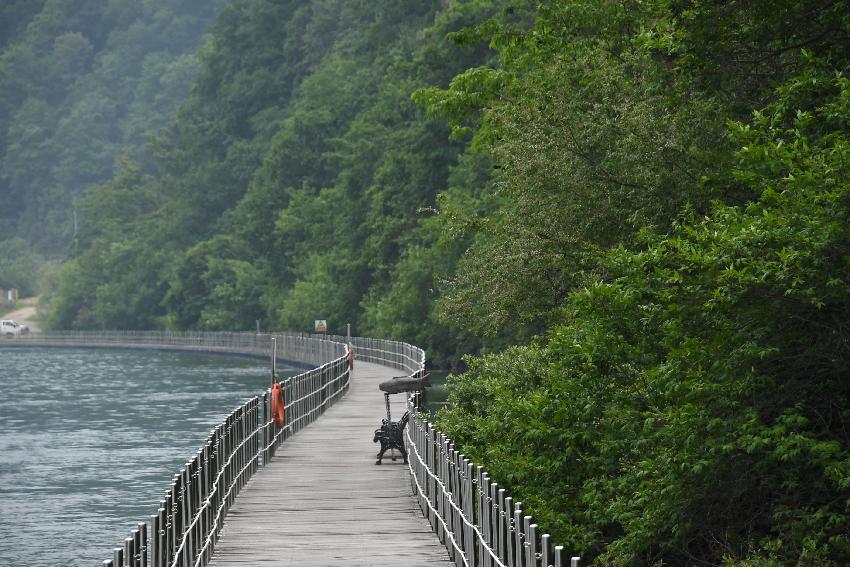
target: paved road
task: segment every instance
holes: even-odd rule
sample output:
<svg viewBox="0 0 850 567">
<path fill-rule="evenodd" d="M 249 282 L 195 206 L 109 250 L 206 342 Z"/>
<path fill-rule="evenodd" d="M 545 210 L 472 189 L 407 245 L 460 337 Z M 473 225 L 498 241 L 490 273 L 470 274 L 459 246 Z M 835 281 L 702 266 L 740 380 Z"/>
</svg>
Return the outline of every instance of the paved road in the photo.
<svg viewBox="0 0 850 567">
<path fill-rule="evenodd" d="M 31 332 L 40 332 L 40 325 L 35 319 L 37 312 L 37 304 L 38 298 L 33 297 L 19 300 L 19 308 L 3 316 L 2 319 L 10 319 L 22 324 L 26 324 L 29 328 Z"/>
</svg>

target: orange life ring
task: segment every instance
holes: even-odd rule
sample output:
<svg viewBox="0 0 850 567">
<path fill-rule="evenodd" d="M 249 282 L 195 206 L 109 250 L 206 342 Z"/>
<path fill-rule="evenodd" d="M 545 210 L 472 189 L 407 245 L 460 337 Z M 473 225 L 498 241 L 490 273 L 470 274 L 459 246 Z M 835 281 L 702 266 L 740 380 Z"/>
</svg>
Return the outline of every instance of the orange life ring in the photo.
<svg viewBox="0 0 850 567">
<path fill-rule="evenodd" d="M 277 427 L 282 427 L 284 422 L 285 414 L 285 401 L 282 386 L 278 383 L 273 383 L 271 390 L 271 410 L 273 421 Z"/>
<path fill-rule="evenodd" d="M 351 345 L 349 343 L 348 348 L 348 361 L 349 369 L 353 371 L 354 360 L 353 349 Z"/>
</svg>

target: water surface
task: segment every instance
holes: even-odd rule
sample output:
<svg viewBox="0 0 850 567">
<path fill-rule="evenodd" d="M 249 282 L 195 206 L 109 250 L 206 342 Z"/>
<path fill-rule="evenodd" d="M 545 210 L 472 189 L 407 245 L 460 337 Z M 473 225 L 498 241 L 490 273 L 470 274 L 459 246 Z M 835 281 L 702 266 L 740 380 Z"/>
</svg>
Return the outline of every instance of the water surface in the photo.
<svg viewBox="0 0 850 567">
<path fill-rule="evenodd" d="M 0 344 L 0 567 L 31 565 L 89 567 L 111 558 L 111 549 L 122 544 L 132 528 L 155 512 L 174 474 L 193 456 L 213 427 L 242 402 L 267 388 L 270 375 L 265 361 L 199 354 L 143 351 L 40 349 L 4 349 Z M 290 374 L 277 368 L 282 377 Z"/>
</svg>

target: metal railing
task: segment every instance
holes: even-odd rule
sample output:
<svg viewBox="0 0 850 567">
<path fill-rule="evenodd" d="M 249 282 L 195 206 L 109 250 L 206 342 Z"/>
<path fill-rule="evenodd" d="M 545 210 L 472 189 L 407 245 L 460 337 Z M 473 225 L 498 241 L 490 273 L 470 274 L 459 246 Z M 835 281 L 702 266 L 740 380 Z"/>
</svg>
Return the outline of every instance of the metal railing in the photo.
<svg viewBox="0 0 850 567">
<path fill-rule="evenodd" d="M 411 376 L 425 371 L 425 352 L 421 349 L 409 344 L 391 340 L 362 337 L 352 337 L 351 342 L 357 360 L 376 363 L 406 371 Z M 332 340 L 345 341 L 345 337 L 328 337 Z"/>
<path fill-rule="evenodd" d="M 279 444 L 313 421 L 345 394 L 351 381 L 347 346 L 337 340 L 303 335 L 285 335 L 211 334 L 207 337 L 196 334 L 181 334 L 158 346 L 183 349 L 269 355 L 271 338 L 277 343 L 279 358 L 321 365 L 281 382 L 285 403 L 285 422 L 279 428 L 272 419 L 270 389 L 240 406 L 211 432 L 205 444 L 174 478 L 157 512 L 150 520 L 150 539 L 146 537 L 147 524 L 141 523 L 125 541 L 124 547 L 113 549 L 113 559 L 102 562 L 104 567 L 147 567 L 150 556 L 150 567 L 201 567 L 209 563 L 225 517 L 241 489 L 256 472 L 273 457 Z M 126 344 L 127 335 L 123 334 L 114 346 Z M 145 334 L 143 338 L 146 342 L 155 338 Z"/>
<path fill-rule="evenodd" d="M 151 517 L 152 533 L 150 540 L 151 567 L 174 567 L 203 566 L 209 562 L 225 518 L 237 495 L 248 479 L 273 457 L 278 446 L 296 432 L 315 420 L 348 390 L 350 375 L 347 354 L 346 350 L 343 355 L 319 367 L 282 381 L 286 410 L 284 423 L 280 428 L 271 419 L 270 391 L 249 401 L 233 412 L 210 435 L 206 443 L 174 479 L 157 514 Z M 132 550 L 126 553 L 136 562 L 122 560 L 116 548 L 114 561 L 104 561 L 104 567 L 147 567 L 143 557 Z M 136 535 L 125 542 L 125 550 Z"/>
<path fill-rule="evenodd" d="M 408 408 L 411 413 L 410 424 L 406 431 L 406 443 L 413 487 L 421 508 L 457 566 L 512 567 L 566 567 L 563 546 L 553 545 L 548 534 L 542 533 L 532 516 L 524 514 L 522 502 L 514 502 L 481 466 L 477 466 L 455 449 L 452 441 L 429 422 L 425 414 L 418 410 L 419 405 L 414 396 L 408 400 Z M 581 557 L 570 557 L 569 567 L 579 567 Z"/>
<path fill-rule="evenodd" d="M 298 375 L 280 381 L 285 399 L 285 421 L 279 428 L 272 419 L 270 390 L 249 400 L 234 410 L 210 432 L 205 443 L 174 477 L 157 511 L 148 522 L 139 522 L 121 547 L 113 548 L 113 558 L 102 562 L 103 567 L 202 567 L 210 561 L 225 518 L 237 495 L 251 477 L 273 457 L 279 444 L 316 419 L 345 394 L 350 384 L 349 348 L 344 337 L 295 334 L 212 333 L 187 332 L 64 332 L 36 333 L 0 343 L 4 346 L 25 347 L 114 348 L 173 350 L 236 354 L 271 358 L 274 343 L 278 360 L 301 363 L 314 367 Z"/>
</svg>

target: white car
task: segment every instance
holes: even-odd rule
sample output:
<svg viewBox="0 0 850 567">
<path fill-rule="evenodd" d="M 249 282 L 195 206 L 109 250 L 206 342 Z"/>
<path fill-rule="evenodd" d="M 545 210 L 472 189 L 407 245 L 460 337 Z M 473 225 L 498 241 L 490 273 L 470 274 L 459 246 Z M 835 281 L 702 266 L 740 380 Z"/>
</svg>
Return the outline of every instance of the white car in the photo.
<svg viewBox="0 0 850 567">
<path fill-rule="evenodd" d="M 27 325 L 22 325 L 17 323 L 13 320 L 2 320 L 0 323 L 0 336 L 9 337 L 14 337 L 29 334 L 29 329 Z"/>
</svg>

